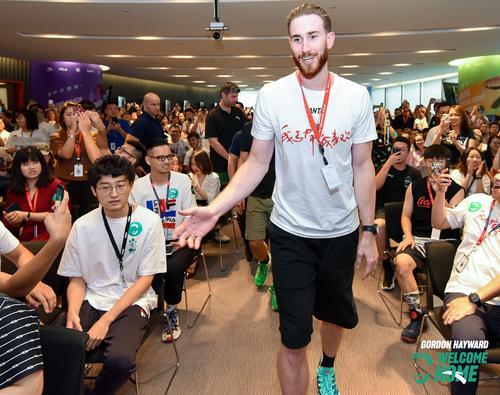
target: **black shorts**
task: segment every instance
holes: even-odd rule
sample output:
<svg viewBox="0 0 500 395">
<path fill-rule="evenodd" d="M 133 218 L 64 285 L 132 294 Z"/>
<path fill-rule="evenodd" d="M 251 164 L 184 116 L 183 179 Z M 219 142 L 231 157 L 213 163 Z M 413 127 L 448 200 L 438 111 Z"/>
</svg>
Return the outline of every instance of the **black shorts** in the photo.
<svg viewBox="0 0 500 395">
<path fill-rule="evenodd" d="M 359 234 L 357 229 L 350 234 L 336 238 L 326 239 L 311 239 L 300 237 L 289 233 L 270 222 L 269 231 L 271 243 L 272 269 L 274 282 L 279 309 L 280 329 L 282 344 L 289 348 L 294 349 L 305 347 L 310 341 L 313 330 L 312 319 L 313 315 L 320 320 L 335 324 L 341 327 L 350 329 L 356 326 L 358 319 L 352 291 L 352 286 Z"/>
<path fill-rule="evenodd" d="M 403 250 L 401 251 L 396 255 L 404 254 L 409 255 L 414 261 L 416 265 L 419 270 L 425 270 L 426 268 L 426 256 L 422 250 L 422 249 L 416 247 L 412 249 L 410 245 Z"/>
</svg>

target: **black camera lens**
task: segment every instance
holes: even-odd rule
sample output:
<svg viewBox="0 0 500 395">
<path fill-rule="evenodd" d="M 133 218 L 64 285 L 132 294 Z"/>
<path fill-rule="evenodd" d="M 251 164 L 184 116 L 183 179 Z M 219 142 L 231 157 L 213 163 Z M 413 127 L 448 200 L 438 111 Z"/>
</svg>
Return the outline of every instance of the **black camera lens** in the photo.
<svg viewBox="0 0 500 395">
<path fill-rule="evenodd" d="M 222 37 L 220 32 L 216 31 L 214 32 L 213 33 L 213 39 L 216 40 L 220 40 L 221 38 Z"/>
</svg>

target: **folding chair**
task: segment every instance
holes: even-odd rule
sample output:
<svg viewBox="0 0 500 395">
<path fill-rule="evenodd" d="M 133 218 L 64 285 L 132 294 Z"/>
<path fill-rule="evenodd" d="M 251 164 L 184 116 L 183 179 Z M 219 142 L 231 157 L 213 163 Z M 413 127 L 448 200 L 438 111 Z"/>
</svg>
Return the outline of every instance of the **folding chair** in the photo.
<svg viewBox="0 0 500 395">
<path fill-rule="evenodd" d="M 399 244 L 403 239 L 403 232 L 401 224 L 401 219 L 403 206 L 403 202 L 393 202 L 384 204 L 386 225 L 386 243 L 387 249 L 386 251 L 393 263 L 396 256 L 396 247 L 391 247 L 391 241 L 395 242 Z M 400 292 L 400 298 L 399 319 L 395 318 L 397 313 L 394 313 L 390 306 L 385 292 L 382 288 L 383 280 L 383 271 L 382 268 L 379 275 L 377 291 L 392 319 L 397 326 L 402 327 L 404 301 L 402 292 Z M 418 288 L 420 294 L 423 294 L 425 287 L 420 283 L 426 280 L 422 278 L 422 273 L 417 267 L 414 272 Z"/>
<path fill-rule="evenodd" d="M 186 315 L 186 319 L 188 330 L 194 327 L 198 319 L 208 302 L 211 297 L 211 289 L 210 280 L 207 267 L 205 256 L 200 248 L 199 254 L 198 252 L 194 259 L 202 259 L 204 270 L 208 288 L 208 293 L 200 310 L 196 314 L 196 316 L 191 323 L 189 318 L 188 299 L 188 295 L 186 283 L 186 279 L 184 279 L 184 283 L 183 288 L 185 300 Z"/>
<path fill-rule="evenodd" d="M 429 320 L 446 340 L 452 340 L 451 331 L 450 327 L 444 324 L 442 317 L 444 310 L 444 306 L 434 306 L 434 296 L 444 301 L 445 288 L 450 276 L 453 266 L 454 257 L 457 247 L 453 242 L 445 241 L 439 241 L 426 244 L 427 264 L 427 312 L 424 316 L 416 344 L 416 353 L 420 351 L 421 341 L 424 327 Z M 492 345 L 487 349 L 488 353 L 487 363 L 500 364 L 500 345 Z M 434 375 L 420 364 L 417 358 L 414 363 L 417 374 L 424 373 L 429 374 L 434 381 Z M 479 381 L 496 380 L 500 380 L 500 375 L 488 377 L 481 377 Z"/>
<path fill-rule="evenodd" d="M 220 218 L 215 227 L 215 229 L 219 228 L 219 231 L 226 225 L 230 223 L 232 224 L 233 232 L 233 238 L 235 246 L 235 250 L 234 254 L 238 254 L 239 250 L 239 245 L 238 245 L 236 228 L 237 216 L 232 210 L 225 215 Z M 226 268 L 223 263 L 222 254 L 222 244 L 221 237 L 219 237 L 218 246 L 219 244 L 220 271 L 224 272 Z"/>
</svg>

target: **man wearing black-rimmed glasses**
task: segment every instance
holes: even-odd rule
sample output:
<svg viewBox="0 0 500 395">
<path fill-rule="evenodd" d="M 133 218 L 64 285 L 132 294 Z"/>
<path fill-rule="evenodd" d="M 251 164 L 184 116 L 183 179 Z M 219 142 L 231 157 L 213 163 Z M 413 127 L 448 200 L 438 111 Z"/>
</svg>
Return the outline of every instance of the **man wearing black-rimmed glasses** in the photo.
<svg viewBox="0 0 500 395">
<path fill-rule="evenodd" d="M 70 278 L 67 294 L 68 300 L 67 327 L 89 333 L 87 351 L 103 346 L 105 358 L 103 369 L 96 379 L 94 394 L 114 394 L 126 381 L 135 366 L 135 358 L 146 328 L 150 311 L 157 303 L 157 298 L 151 286 L 155 273 L 165 272 L 165 247 L 160 219 L 148 210 L 128 203 L 128 199 L 135 175 L 131 164 L 126 160 L 117 156 L 106 155 L 94 163 L 88 174 L 90 185 L 101 206 L 78 219 L 73 226 L 66 244 L 58 274 Z"/>
<path fill-rule="evenodd" d="M 161 218 L 168 255 L 168 272 L 165 276 L 165 298 L 169 320 L 166 320 L 162 335 L 162 341 L 171 342 L 177 339 L 181 334 L 181 330 L 176 306 L 181 300 L 185 268 L 192 264 L 195 251 L 186 247 L 177 249 L 171 245 L 174 229 L 183 222 L 184 218 L 179 215 L 179 211 L 196 206 L 196 201 L 192 189 L 192 185 L 188 176 L 173 170 L 170 163 L 171 151 L 165 140 L 159 140 L 152 143 L 146 150 L 146 162 L 151 168 L 151 173 L 137 180 L 130 196 L 130 201 L 147 208 L 155 213 Z M 154 289 L 161 281 L 157 277 L 153 284 Z M 168 326 L 169 321 L 172 327 Z"/>
</svg>

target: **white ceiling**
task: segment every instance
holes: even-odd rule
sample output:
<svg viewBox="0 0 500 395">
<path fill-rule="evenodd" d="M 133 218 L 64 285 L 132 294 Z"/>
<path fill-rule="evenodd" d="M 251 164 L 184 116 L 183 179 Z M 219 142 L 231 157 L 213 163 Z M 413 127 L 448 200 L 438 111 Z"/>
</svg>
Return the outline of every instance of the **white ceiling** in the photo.
<svg viewBox="0 0 500 395">
<path fill-rule="evenodd" d="M 98 0 L 63 0 L 41 1 L 13 0 L 1 1 L 0 56 L 29 60 L 63 60 L 102 64 L 110 67 L 110 73 L 127 76 L 193 86 L 217 85 L 226 80 L 241 81 L 239 85 L 248 85 L 248 89 L 259 89 L 266 81 L 276 79 L 291 72 L 293 65 L 286 36 L 285 18 L 290 9 L 301 1 L 228 0 L 219 2 L 221 19 L 230 29 L 221 41 L 214 41 L 205 29 L 213 17 L 213 2 L 209 0 L 104 1 Z M 447 65 L 449 61 L 458 58 L 494 54 L 500 54 L 499 0 L 334 0 L 315 2 L 330 11 L 337 39 L 330 55 L 330 68 L 338 73 L 355 73 L 348 78 L 360 83 L 369 83 L 374 86 L 454 72 L 457 68 Z M 78 36 L 70 39 L 50 39 L 32 35 L 51 34 Z M 459 31 L 459 29 L 486 26 L 493 29 L 480 31 Z M 415 53 L 420 50 L 445 50 L 439 53 Z M 198 67 L 217 67 L 217 70 L 199 70 Z M 147 67 L 168 67 L 169 69 L 152 70 Z M 401 63 L 410 63 L 407 67 L 392 66 Z M 174 58 L 191 54 L 194 58 Z M 392 75 L 379 75 L 380 72 L 392 72 Z M 128 55 L 119 58 L 104 55 Z M 342 68 L 356 64 L 358 68 Z M 248 67 L 263 67 L 256 70 Z"/>
</svg>

